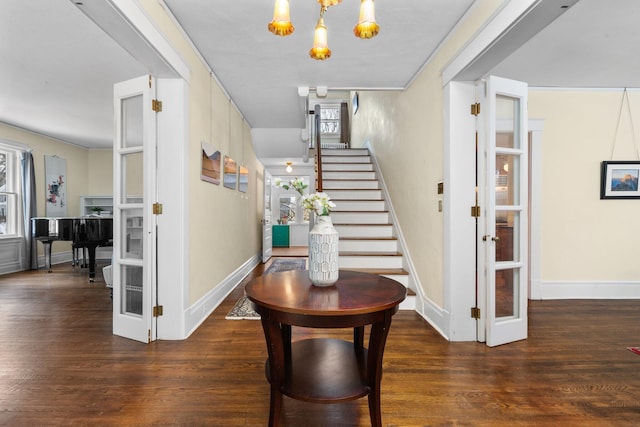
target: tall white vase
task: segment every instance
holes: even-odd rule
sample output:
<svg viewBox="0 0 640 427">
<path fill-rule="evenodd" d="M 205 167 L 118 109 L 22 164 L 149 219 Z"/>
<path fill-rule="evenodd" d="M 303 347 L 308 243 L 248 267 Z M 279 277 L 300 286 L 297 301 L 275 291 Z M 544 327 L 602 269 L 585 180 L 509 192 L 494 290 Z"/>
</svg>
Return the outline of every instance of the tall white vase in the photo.
<svg viewBox="0 0 640 427">
<path fill-rule="evenodd" d="M 331 216 L 325 215 L 323 216 L 315 216 L 315 224 L 309 235 L 309 276 L 312 283 L 317 286 L 330 286 L 337 282 L 339 273 L 338 260 L 338 233 L 332 225 Z"/>
</svg>

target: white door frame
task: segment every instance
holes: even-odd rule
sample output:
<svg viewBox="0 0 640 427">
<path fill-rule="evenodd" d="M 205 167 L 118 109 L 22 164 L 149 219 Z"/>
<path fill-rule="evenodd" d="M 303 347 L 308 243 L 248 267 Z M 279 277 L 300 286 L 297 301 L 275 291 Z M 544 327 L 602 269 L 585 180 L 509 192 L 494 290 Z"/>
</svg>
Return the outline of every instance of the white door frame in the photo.
<svg viewBox="0 0 640 427">
<path fill-rule="evenodd" d="M 470 308 L 475 306 L 475 239 L 475 221 L 470 215 L 470 208 L 475 202 L 475 164 L 474 147 L 476 123 L 475 118 L 469 113 L 470 104 L 477 101 L 475 82 L 452 82 L 444 87 L 445 115 L 444 176 L 445 190 L 443 195 L 444 233 L 444 311 L 447 315 L 443 317 L 443 330 L 450 341 L 477 341 L 476 322 L 470 315 Z M 530 170 L 530 199 L 529 274 L 530 278 L 529 299 L 540 299 L 541 274 L 540 270 L 542 177 L 542 136 L 544 128 L 544 119 L 529 119 L 530 151 L 529 156 Z"/>
<path fill-rule="evenodd" d="M 264 201 L 263 206 L 262 231 L 262 262 L 265 263 L 272 257 L 272 247 L 273 243 L 272 238 L 272 189 L 273 191 L 272 177 L 271 173 L 264 169 L 263 190 L 263 197 Z"/>
</svg>

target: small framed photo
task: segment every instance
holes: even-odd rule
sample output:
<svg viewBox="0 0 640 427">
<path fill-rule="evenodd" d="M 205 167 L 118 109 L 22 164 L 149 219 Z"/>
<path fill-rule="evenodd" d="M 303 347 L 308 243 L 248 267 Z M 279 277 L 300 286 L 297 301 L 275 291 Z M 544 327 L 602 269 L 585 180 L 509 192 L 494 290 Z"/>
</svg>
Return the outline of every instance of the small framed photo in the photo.
<svg viewBox="0 0 640 427">
<path fill-rule="evenodd" d="M 600 199 L 640 199 L 640 190 L 638 184 L 640 176 L 640 161 L 603 161 L 601 165 L 601 186 Z"/>
</svg>

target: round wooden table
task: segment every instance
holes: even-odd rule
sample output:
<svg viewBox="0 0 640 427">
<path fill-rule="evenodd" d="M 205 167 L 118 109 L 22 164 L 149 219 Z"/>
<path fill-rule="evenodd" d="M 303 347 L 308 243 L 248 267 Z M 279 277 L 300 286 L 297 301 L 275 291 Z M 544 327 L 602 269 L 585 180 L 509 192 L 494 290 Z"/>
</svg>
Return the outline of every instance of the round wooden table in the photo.
<svg viewBox="0 0 640 427">
<path fill-rule="evenodd" d="M 307 402 L 330 403 L 341 402 L 368 396 L 371 426 L 381 426 L 380 395 L 383 353 L 392 317 L 398 311 L 399 305 L 406 297 L 406 288 L 396 281 L 373 274 L 341 270 L 337 284 L 329 287 L 319 287 L 312 285 L 306 271 L 288 271 L 264 275 L 252 280 L 244 290 L 260 315 L 268 350 L 266 374 L 271 387 L 269 426 L 278 426 L 284 395 Z M 291 326 L 318 328 L 354 328 L 354 343 L 332 338 L 317 338 L 291 342 Z M 371 325 L 368 349 L 364 347 L 364 325 Z"/>
</svg>

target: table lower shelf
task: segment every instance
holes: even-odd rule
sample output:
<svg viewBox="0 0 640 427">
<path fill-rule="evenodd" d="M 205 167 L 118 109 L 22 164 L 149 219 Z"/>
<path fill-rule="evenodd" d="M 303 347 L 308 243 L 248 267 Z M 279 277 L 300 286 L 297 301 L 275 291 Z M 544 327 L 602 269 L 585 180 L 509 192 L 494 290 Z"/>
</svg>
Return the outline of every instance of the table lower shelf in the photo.
<svg viewBox="0 0 640 427">
<path fill-rule="evenodd" d="M 367 348 L 357 353 L 352 342 L 330 338 L 299 340 L 292 344 L 292 357 L 290 370 L 285 368 L 285 379 L 280 391 L 285 395 L 295 399 L 311 402 L 322 403 L 333 403 L 361 398 L 369 394 L 370 388 L 366 382 Z M 266 371 L 268 380 L 271 381 L 269 373 L 269 366 L 267 361 Z"/>
</svg>

